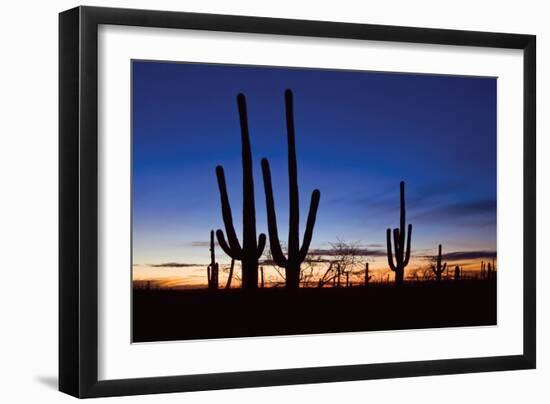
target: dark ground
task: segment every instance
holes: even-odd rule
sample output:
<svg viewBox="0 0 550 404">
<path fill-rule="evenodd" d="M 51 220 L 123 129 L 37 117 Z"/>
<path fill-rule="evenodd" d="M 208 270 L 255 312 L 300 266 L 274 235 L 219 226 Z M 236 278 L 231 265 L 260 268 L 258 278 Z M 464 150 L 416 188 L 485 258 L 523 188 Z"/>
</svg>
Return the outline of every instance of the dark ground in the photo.
<svg viewBox="0 0 550 404">
<path fill-rule="evenodd" d="M 457 282 L 452 281 L 407 283 L 401 288 L 384 284 L 372 284 L 368 287 L 308 289 L 301 289 L 291 292 L 281 288 L 263 289 L 249 293 L 239 289 L 210 291 L 206 290 L 153 290 L 133 289 L 133 342 L 143 342 L 177 340 L 344 332 L 491 325 L 496 325 L 496 280 L 465 280 Z"/>
</svg>

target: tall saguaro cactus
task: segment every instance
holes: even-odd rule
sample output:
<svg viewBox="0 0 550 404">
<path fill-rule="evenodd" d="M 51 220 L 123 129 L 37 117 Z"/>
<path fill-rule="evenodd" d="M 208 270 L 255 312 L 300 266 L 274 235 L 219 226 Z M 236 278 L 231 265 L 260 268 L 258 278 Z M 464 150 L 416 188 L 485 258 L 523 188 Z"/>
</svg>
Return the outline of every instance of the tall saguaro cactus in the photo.
<svg viewBox="0 0 550 404">
<path fill-rule="evenodd" d="M 407 237 L 405 237 L 405 224 L 406 220 L 405 197 L 405 185 L 404 181 L 400 181 L 400 227 L 393 229 L 393 235 L 395 255 L 395 263 L 394 260 L 394 255 L 392 251 L 392 232 L 390 228 L 387 229 L 387 253 L 388 263 L 392 271 L 395 272 L 395 285 L 402 285 L 404 277 L 404 271 L 409 262 L 411 246 L 412 224 L 408 224 Z"/>
<path fill-rule="evenodd" d="M 215 231 L 211 230 L 210 235 L 210 250 L 211 262 L 207 267 L 208 289 L 218 289 L 219 269 L 219 264 L 216 262 L 215 253 L 214 232 Z"/>
<path fill-rule="evenodd" d="M 434 272 L 437 281 L 441 281 L 441 277 L 442 273 L 446 270 L 447 264 L 447 263 L 442 264 L 442 246 L 440 243 L 438 249 L 438 254 L 436 262 L 436 265 L 432 265 L 432 271 Z"/>
<path fill-rule="evenodd" d="M 272 186 L 270 167 L 267 159 L 262 159 L 262 168 L 267 210 L 268 229 L 270 246 L 274 262 L 279 266 L 285 268 L 286 287 L 292 289 L 298 288 L 300 281 L 300 266 L 306 257 L 312 238 L 320 196 L 320 191 L 316 189 L 312 192 L 309 212 L 302 244 L 300 248 L 299 221 L 299 198 L 295 134 L 293 111 L 293 96 L 290 90 L 285 91 L 285 102 L 287 133 L 288 155 L 289 195 L 289 229 L 287 258 L 284 256 L 279 239 Z"/>
<path fill-rule="evenodd" d="M 256 241 L 256 227 L 253 177 L 251 148 L 249 136 L 247 113 L 245 96 L 239 93 L 237 100 L 240 120 L 242 151 L 243 183 L 243 241 L 241 247 L 234 228 L 231 208 L 228 196 L 223 166 L 216 166 L 217 180 L 221 199 L 222 215 L 227 236 L 227 242 L 222 229 L 217 229 L 216 234 L 219 245 L 228 256 L 235 260 L 241 261 L 242 273 L 242 288 L 247 289 L 256 289 L 258 285 L 258 259 L 262 255 L 266 242 L 266 235 L 261 233 Z"/>
</svg>

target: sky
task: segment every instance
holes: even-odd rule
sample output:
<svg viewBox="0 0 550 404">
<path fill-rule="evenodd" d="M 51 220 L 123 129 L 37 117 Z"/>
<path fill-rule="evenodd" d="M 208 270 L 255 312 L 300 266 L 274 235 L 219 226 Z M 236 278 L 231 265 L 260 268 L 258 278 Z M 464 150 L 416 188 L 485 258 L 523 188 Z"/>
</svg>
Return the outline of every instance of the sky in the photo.
<svg viewBox="0 0 550 404">
<path fill-rule="evenodd" d="M 140 273 L 134 269 L 134 279 L 160 273 L 206 265 L 209 261 L 208 243 L 210 229 L 223 229 L 215 170 L 216 164 L 224 167 L 237 233 L 241 237 L 242 178 L 240 132 L 236 98 L 238 92 L 246 95 L 252 149 L 256 198 L 257 231 L 267 233 L 265 206 L 260 161 L 265 156 L 270 162 L 280 236 L 285 241 L 288 230 L 288 182 L 284 92 L 287 88 L 293 90 L 300 199 L 301 238 L 303 234 L 312 190 L 320 189 L 321 197 L 311 249 L 325 249 L 338 240 L 356 243 L 368 250 L 379 265 L 385 265 L 385 228 L 399 225 L 399 182 L 406 182 L 407 223 L 413 223 L 412 260 L 434 254 L 441 243 L 445 253 L 454 253 L 458 259 L 476 259 L 493 254 L 496 247 L 496 78 L 490 78 L 332 70 L 140 61 L 132 61 L 132 227 L 134 268 L 148 268 Z M 229 258 L 218 248 L 217 257 L 220 263 L 229 263 Z"/>
</svg>

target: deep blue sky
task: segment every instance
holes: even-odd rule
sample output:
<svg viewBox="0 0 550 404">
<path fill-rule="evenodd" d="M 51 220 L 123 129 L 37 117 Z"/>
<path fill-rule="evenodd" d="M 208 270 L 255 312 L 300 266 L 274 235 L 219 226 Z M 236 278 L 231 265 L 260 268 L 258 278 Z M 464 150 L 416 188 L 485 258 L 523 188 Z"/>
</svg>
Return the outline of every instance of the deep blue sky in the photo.
<svg viewBox="0 0 550 404">
<path fill-rule="evenodd" d="M 385 244 L 385 228 L 398 225 L 399 180 L 407 181 L 408 221 L 414 225 L 413 250 L 417 255 L 434 250 L 439 242 L 449 251 L 496 250 L 496 78 L 485 78 L 327 70 L 133 61 L 132 65 L 133 209 L 134 263 L 182 262 L 203 263 L 209 253 L 203 245 L 212 229 L 223 228 L 215 171 L 216 164 L 224 165 L 235 222 L 240 236 L 242 179 L 240 148 L 240 130 L 235 96 L 240 92 L 246 94 L 253 156 L 258 232 L 266 232 L 265 209 L 260 163 L 262 156 L 270 160 L 281 239 L 286 239 L 288 216 L 288 186 L 286 162 L 286 132 L 284 116 L 284 89 L 293 89 L 301 207 L 302 235 L 311 192 L 316 187 L 322 192 L 312 248 L 321 248 L 338 239 L 357 242 L 375 249 Z"/>
</svg>

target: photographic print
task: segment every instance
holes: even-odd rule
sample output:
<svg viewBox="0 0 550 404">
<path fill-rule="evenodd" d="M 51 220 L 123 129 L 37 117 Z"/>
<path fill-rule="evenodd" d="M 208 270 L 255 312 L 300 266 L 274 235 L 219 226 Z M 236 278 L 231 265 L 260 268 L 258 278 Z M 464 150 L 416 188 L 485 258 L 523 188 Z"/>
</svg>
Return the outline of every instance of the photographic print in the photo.
<svg viewBox="0 0 550 404">
<path fill-rule="evenodd" d="M 322 69 L 132 60 L 132 118 L 132 341 L 138 342 L 497 325 L 497 78 Z"/>
</svg>

